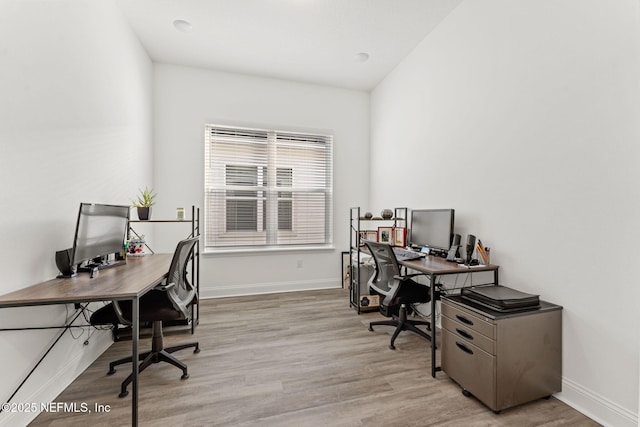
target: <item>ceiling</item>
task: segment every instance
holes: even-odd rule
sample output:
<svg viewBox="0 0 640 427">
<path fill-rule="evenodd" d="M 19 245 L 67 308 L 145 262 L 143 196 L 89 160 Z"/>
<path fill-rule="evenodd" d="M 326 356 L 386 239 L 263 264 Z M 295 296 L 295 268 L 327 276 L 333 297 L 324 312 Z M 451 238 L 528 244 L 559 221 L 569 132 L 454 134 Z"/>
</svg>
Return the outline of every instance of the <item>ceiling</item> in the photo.
<svg viewBox="0 0 640 427">
<path fill-rule="evenodd" d="M 367 91 L 371 90 L 447 16 L 463 0 L 118 0 L 118 4 L 153 61 L 203 68 Z M 184 20 L 191 24 L 191 32 L 181 32 L 174 27 L 174 20 Z M 358 61 L 356 55 L 364 52 L 370 56 L 367 61 Z"/>
</svg>

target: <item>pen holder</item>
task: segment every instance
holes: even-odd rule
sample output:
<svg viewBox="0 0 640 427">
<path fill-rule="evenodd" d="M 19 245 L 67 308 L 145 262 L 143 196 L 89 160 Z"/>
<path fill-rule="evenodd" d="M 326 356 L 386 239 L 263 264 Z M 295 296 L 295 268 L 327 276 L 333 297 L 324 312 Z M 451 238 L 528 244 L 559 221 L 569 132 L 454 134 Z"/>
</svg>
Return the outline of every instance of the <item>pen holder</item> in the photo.
<svg viewBox="0 0 640 427">
<path fill-rule="evenodd" d="M 485 265 L 489 265 L 490 263 L 490 248 L 486 247 L 485 247 L 480 250 L 478 250 L 478 258 L 480 262 L 480 264 Z"/>
</svg>

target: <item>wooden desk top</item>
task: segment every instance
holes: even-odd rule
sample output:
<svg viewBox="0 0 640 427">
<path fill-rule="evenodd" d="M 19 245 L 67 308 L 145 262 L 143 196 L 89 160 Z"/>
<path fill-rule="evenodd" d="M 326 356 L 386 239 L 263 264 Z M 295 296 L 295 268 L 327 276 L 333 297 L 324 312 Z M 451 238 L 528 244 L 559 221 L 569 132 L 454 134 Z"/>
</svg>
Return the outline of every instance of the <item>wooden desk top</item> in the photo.
<svg viewBox="0 0 640 427">
<path fill-rule="evenodd" d="M 130 299 L 141 296 L 164 279 L 168 272 L 173 254 L 154 254 L 141 257 L 128 257 L 125 265 L 100 270 L 97 276 L 91 279 L 88 273 L 78 273 L 77 277 L 67 278 L 56 278 L 0 296 L 0 307 L 11 307 L 84 302 Z"/>
<path fill-rule="evenodd" d="M 500 266 L 490 264 L 486 265 L 467 266 L 447 261 L 443 258 L 435 256 L 427 256 L 413 260 L 399 261 L 399 264 L 412 269 L 428 274 L 441 275 L 483 271 L 496 271 Z"/>
</svg>

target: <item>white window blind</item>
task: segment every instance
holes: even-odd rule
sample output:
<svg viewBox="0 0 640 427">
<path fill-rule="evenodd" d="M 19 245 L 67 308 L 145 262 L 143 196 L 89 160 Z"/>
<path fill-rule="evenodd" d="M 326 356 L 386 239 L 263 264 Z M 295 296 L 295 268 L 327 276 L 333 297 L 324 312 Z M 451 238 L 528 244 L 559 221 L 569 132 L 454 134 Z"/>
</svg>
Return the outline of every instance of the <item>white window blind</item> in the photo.
<svg viewBox="0 0 640 427">
<path fill-rule="evenodd" d="M 210 125 L 205 127 L 205 248 L 282 246 L 297 245 L 326 245 L 332 243 L 333 178 L 332 173 L 332 136 Z"/>
</svg>

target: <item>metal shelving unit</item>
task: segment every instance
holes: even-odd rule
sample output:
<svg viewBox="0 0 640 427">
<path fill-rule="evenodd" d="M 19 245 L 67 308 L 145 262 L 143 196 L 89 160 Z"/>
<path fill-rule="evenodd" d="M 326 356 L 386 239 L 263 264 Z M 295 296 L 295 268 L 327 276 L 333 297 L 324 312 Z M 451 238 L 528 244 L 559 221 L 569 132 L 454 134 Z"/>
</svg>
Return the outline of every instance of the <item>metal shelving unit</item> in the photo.
<svg viewBox="0 0 640 427">
<path fill-rule="evenodd" d="M 394 227 L 407 227 L 408 211 L 407 207 L 394 208 L 392 218 L 386 219 L 379 217 L 365 218 L 362 214 L 360 207 L 352 207 L 350 210 L 350 226 L 349 273 L 350 307 L 356 309 L 359 315 L 362 311 L 378 309 L 378 305 L 372 305 L 362 308 L 360 300 L 360 294 L 361 285 L 365 285 L 370 276 L 364 276 L 362 266 L 363 262 L 362 253 L 363 240 L 367 237 L 362 234 L 372 230 L 368 228 L 362 229 L 364 224 L 376 226 L 376 233 L 378 225 L 391 225 Z"/>
<path fill-rule="evenodd" d="M 191 218 L 186 218 L 182 220 L 177 219 L 133 220 L 129 220 L 129 227 L 127 239 L 130 239 L 132 234 L 139 239 L 140 235 L 133 229 L 132 223 L 150 223 L 154 224 L 165 223 L 191 223 L 191 232 L 186 238 L 200 236 L 201 232 L 200 227 L 200 208 L 192 205 L 191 210 Z M 198 241 L 195 246 L 192 256 L 191 271 L 191 276 L 197 291 L 198 297 L 200 293 L 200 242 Z M 195 327 L 199 324 L 199 303 L 197 300 L 191 307 L 191 318 L 181 322 L 176 325 L 172 324 L 167 326 L 174 326 L 189 325 L 192 335 L 195 331 Z M 151 253 L 155 253 L 151 247 L 144 243 Z M 172 331 L 169 328 L 167 332 Z"/>
</svg>

